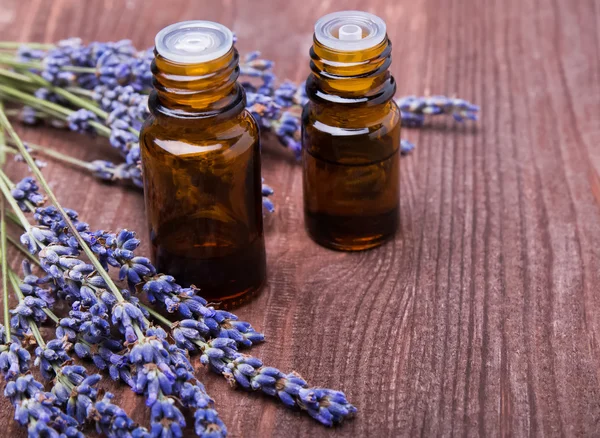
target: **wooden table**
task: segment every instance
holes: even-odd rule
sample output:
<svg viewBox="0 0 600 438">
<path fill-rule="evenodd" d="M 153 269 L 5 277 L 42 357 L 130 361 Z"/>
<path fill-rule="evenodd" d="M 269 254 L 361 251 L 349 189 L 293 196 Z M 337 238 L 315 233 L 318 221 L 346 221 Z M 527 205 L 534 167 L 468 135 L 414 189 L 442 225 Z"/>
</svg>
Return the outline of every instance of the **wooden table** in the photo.
<svg viewBox="0 0 600 438">
<path fill-rule="evenodd" d="M 260 297 L 237 312 L 267 334 L 268 342 L 252 351 L 282 370 L 297 370 L 313 384 L 343 389 L 359 410 L 358 417 L 332 432 L 266 398 L 230 390 L 222 379 L 198 369 L 232 435 L 249 437 L 498 435 L 593 436 L 600 435 L 600 293 L 600 122 L 600 7 L 595 0 L 415 1 L 384 0 L 331 2 L 319 0 L 223 1 L 155 1 L 1 0 L 0 39 L 50 42 L 77 35 L 86 41 L 131 38 L 140 49 L 152 45 L 155 33 L 167 24 L 192 18 L 220 21 L 238 32 L 240 52 L 260 49 L 266 58 L 275 60 L 277 77 L 300 81 L 308 74 L 307 56 L 314 21 L 322 15 L 337 9 L 366 9 L 385 18 L 394 47 L 393 69 L 400 95 L 425 93 L 455 95 L 482 105 L 479 123 L 458 124 L 449 119 L 432 120 L 421 130 L 404 129 L 403 136 L 417 144 L 415 152 L 401 161 L 401 230 L 396 239 L 376 250 L 354 254 L 334 252 L 315 245 L 303 231 L 300 166 L 274 141 L 267 142 L 264 153 L 264 178 L 275 188 L 277 212 L 266 220 L 269 280 Z M 78 210 L 93 228 L 117 229 L 124 226 L 146 236 L 142 194 L 135 190 L 106 185 L 81 172 L 52 163 L 44 171 L 64 204 Z M 106 142 L 48 129 L 19 129 L 24 138 L 87 160 L 116 156 Z M 102 383 L 138 421 L 148 425 L 148 409 L 129 389 L 106 380 Z M 13 408 L 2 398 L 2 436 L 25 436 L 11 418 Z M 11 176 L 24 175 L 24 167 L 9 163 Z M 19 257 L 11 252 L 15 267 Z"/>
</svg>

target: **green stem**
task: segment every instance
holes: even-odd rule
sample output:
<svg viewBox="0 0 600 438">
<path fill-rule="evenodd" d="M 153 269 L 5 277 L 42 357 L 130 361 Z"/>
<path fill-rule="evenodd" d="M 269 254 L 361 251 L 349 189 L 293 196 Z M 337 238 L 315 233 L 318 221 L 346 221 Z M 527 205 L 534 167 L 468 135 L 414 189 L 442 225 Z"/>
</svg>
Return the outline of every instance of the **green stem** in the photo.
<svg viewBox="0 0 600 438">
<path fill-rule="evenodd" d="M 53 87 L 52 86 L 51 90 L 57 94 L 68 100 L 73 103 L 92 112 L 98 116 L 104 119 L 108 118 L 108 113 L 104 111 L 89 101 L 70 92 L 64 89 Z"/>
<path fill-rule="evenodd" d="M 72 114 L 76 112 L 55 103 L 44 100 L 23 92 L 0 84 L 0 94 L 4 94 L 12 97 L 23 103 L 44 111 L 49 112 L 56 116 L 65 120 Z M 111 130 L 107 126 L 95 121 L 89 121 L 90 125 L 94 127 L 98 133 L 108 137 L 111 135 Z"/>
<path fill-rule="evenodd" d="M 23 76 L 33 82 L 35 82 L 76 105 L 82 108 L 84 108 L 92 112 L 105 120 L 109 114 L 99 108 L 87 99 L 78 96 L 62 88 L 55 86 L 41 77 L 31 72 L 26 72 Z"/>
<path fill-rule="evenodd" d="M 93 91 L 78 87 L 67 87 L 64 89 L 74 94 L 84 96 L 93 99 L 94 95 Z"/>
<path fill-rule="evenodd" d="M 145 304 L 140 302 L 139 306 L 145 309 L 152 317 L 160 322 L 168 328 L 171 329 L 173 328 L 173 323 L 168 319 L 159 313 L 151 307 Z"/>
<path fill-rule="evenodd" d="M 13 56 L 5 54 L 0 54 L 0 64 L 9 65 L 20 69 L 27 70 L 31 69 L 42 70 L 44 69 L 44 63 L 39 61 L 20 61 Z M 90 73 L 94 74 L 98 72 L 94 67 L 89 67 L 73 66 L 67 65 L 65 66 L 61 66 L 59 70 L 66 71 L 70 71 L 76 73 Z"/>
<path fill-rule="evenodd" d="M 10 188 L 4 180 L 3 178 L 0 178 L 0 191 L 1 191 L 13 210 L 13 212 L 16 216 L 24 229 L 28 232 L 31 228 L 31 227 L 27 219 L 12 196 L 10 192 Z M 0 175 L 4 175 L 4 171 L 0 170 Z M 0 114 L 4 115 L 1 110 Z"/>
<path fill-rule="evenodd" d="M 6 231 L 4 198 L 2 198 L 0 202 L 0 248 L 2 271 L 3 302 L 4 323 L 6 332 L 6 339 L 11 340 L 9 311 L 8 304 L 8 279 L 7 266 L 8 264 L 6 246 Z"/>
<path fill-rule="evenodd" d="M 45 348 L 46 344 L 36 323 L 31 318 L 27 318 L 29 319 L 29 326 L 32 332 L 37 343 L 40 347 Z"/>
<path fill-rule="evenodd" d="M 0 41 L 0 49 L 18 49 L 23 46 L 33 49 L 48 50 L 55 48 L 55 45 L 50 43 L 42 43 L 28 42 L 6 41 Z"/>
<path fill-rule="evenodd" d="M 26 142 L 27 147 L 46 156 L 50 157 L 62 162 L 67 163 L 89 170 L 91 170 L 91 166 L 88 162 L 81 160 L 51 149 L 35 144 L 28 142 Z M 14 149 L 8 149 L 9 153 L 18 154 L 18 150 Z M 16 144 L 13 139 L 9 139 L 9 144 L 16 147 Z"/>
<path fill-rule="evenodd" d="M 50 111 L 54 113 L 59 114 L 61 118 L 65 119 L 74 112 L 57 104 L 37 98 L 34 96 L 6 86 L 7 85 L 0 84 L 0 92 L 14 98 L 16 100 L 36 108 L 46 111 Z"/>
<path fill-rule="evenodd" d="M 60 320 L 57 315 L 52 312 L 49 308 L 46 307 L 42 309 L 47 316 L 52 319 L 55 324 L 58 325 L 60 322 Z"/>
<path fill-rule="evenodd" d="M 21 115 L 21 110 L 19 109 L 5 109 L 5 114 L 10 117 L 17 117 Z M 52 116 L 50 114 L 40 111 L 35 111 L 35 117 L 38 118 L 45 119 Z"/>
<path fill-rule="evenodd" d="M 24 69 L 39 69 L 37 70 L 43 69 L 43 63 L 38 61 L 31 61 L 23 62 L 25 61 L 20 61 L 13 56 L 5 54 L 0 54 L 0 64 L 7 65 L 17 68 Z"/>
<path fill-rule="evenodd" d="M 24 74 L 18 73 L 12 70 L 4 69 L 5 68 L 0 68 L 0 76 L 7 77 L 16 80 L 32 84 L 36 83 L 33 80 Z"/>
<path fill-rule="evenodd" d="M 34 160 L 23 144 L 2 110 L 0 110 L 0 125 L 3 125 L 8 133 L 15 141 L 18 149 L 29 166 L 32 172 L 54 206 L 58 209 L 69 229 L 80 245 L 86 255 L 94 266 L 98 273 L 103 279 L 119 303 L 125 302 L 125 300 L 118 288 L 100 263 L 96 256 L 77 230 L 73 223 L 49 186 L 42 173 L 36 165 Z"/>
<path fill-rule="evenodd" d="M 4 130 L 1 126 L 0 129 L 0 168 L 5 164 L 6 160 L 6 139 L 4 134 Z M 4 110 L 4 106 L 2 101 L 0 101 L 0 110 Z"/>
</svg>

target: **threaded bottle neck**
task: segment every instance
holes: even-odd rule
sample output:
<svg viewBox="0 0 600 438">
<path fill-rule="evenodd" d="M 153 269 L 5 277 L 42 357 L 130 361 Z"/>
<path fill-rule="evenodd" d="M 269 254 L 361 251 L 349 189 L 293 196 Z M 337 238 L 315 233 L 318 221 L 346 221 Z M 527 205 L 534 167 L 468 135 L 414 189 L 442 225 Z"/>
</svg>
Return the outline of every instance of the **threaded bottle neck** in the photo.
<svg viewBox="0 0 600 438">
<path fill-rule="evenodd" d="M 391 56 L 392 48 L 391 43 L 387 37 L 383 41 L 374 47 L 358 51 L 337 51 L 323 45 L 315 38 L 314 43 L 310 51 L 311 63 L 310 61 L 311 74 L 307 82 L 307 92 L 310 98 L 317 101 L 321 100 L 336 103 L 362 103 L 370 101 L 374 103 L 384 103 L 390 100 L 395 92 L 396 86 L 393 78 L 388 70 L 391 64 Z"/>
<path fill-rule="evenodd" d="M 201 115 L 208 116 L 225 111 L 231 107 L 237 105 L 244 97 L 242 87 L 236 83 L 240 73 L 239 66 L 239 56 L 237 50 L 232 48 L 225 55 L 217 59 L 207 62 L 195 64 L 180 64 L 168 60 L 155 51 L 155 58 L 152 64 L 153 84 L 156 95 L 155 100 L 164 108 L 183 117 L 192 117 Z"/>
</svg>

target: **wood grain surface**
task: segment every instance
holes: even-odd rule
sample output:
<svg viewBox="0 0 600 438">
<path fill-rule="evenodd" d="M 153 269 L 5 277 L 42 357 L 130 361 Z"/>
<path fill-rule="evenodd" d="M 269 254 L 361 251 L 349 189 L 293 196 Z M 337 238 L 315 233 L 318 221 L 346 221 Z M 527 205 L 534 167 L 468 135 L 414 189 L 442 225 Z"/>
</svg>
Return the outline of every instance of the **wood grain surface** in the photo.
<svg viewBox="0 0 600 438">
<path fill-rule="evenodd" d="M 224 381 L 199 367 L 198 371 L 233 437 L 543 436 L 600 436 L 600 147 L 600 6 L 596 0 L 510 0 L 485 2 L 476 0 L 262 1 L 155 1 L 0 0 L 0 40 L 51 42 L 76 35 L 88 41 L 130 38 L 140 48 L 152 46 L 155 33 L 167 24 L 192 18 L 220 21 L 237 32 L 240 52 L 260 49 L 266 58 L 275 60 L 277 77 L 300 81 L 306 77 L 313 22 L 323 14 L 340 9 L 364 9 L 384 17 L 394 46 L 393 70 L 400 94 L 453 94 L 482 105 L 481 121 L 462 125 L 449 120 L 431 120 L 423 130 L 404 130 L 403 137 L 415 142 L 418 148 L 401 162 L 401 231 L 395 240 L 378 249 L 358 254 L 333 252 L 315 245 L 303 231 L 300 166 L 271 139 L 264 148 L 264 177 L 275 189 L 276 213 L 267 219 L 268 283 L 259 298 L 236 312 L 266 334 L 268 341 L 252 351 L 270 365 L 299 372 L 313 384 L 343 389 L 360 411 L 356 419 L 329 431 L 302 414 L 292 412 L 266 398 L 230 390 Z M 130 228 L 147 237 L 141 192 L 103 184 L 78 171 L 52 162 L 44 171 L 64 205 L 74 208 L 96 229 Z M 24 139 L 43 144 L 85 160 L 116 156 L 105 141 L 53 130 L 18 127 Z M 137 420 L 148 425 L 148 409 L 129 389 L 105 379 L 102 383 Z M 25 436 L 12 419 L 12 406 L 1 398 L 0 436 Z M 11 176 L 24 175 L 24 166 L 9 163 Z M 18 266 L 18 254 L 11 252 L 14 266 Z"/>
</svg>

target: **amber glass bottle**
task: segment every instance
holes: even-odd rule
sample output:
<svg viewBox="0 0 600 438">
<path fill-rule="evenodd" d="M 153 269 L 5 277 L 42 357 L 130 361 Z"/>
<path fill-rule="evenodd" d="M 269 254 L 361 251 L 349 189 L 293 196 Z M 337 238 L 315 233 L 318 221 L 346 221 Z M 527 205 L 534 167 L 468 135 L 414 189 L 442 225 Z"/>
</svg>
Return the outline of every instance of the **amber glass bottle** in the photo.
<svg viewBox="0 0 600 438">
<path fill-rule="evenodd" d="M 260 148 L 257 124 L 245 108 L 246 99 L 242 87 L 236 81 L 239 75 L 238 54 L 233 45 L 233 34 L 225 27 L 214 22 L 191 21 L 172 25 L 162 30 L 156 37 L 155 58 L 152 67 L 154 90 L 149 98 L 150 117 L 144 124 L 140 137 L 147 214 L 154 259 L 159 271 L 172 275 L 183 285 L 194 285 L 200 288 L 202 296 L 226 307 L 239 304 L 260 288 L 266 278 L 266 266 L 262 214 Z"/>
<path fill-rule="evenodd" d="M 391 46 L 383 20 L 371 14 L 355 11 L 347 11 L 330 14 L 320 19 L 315 26 L 314 42 L 311 51 L 311 71 L 306 86 L 309 102 L 304 109 L 302 121 L 303 161 L 303 180 L 305 224 L 309 234 L 316 242 L 329 248 L 351 251 L 368 249 L 379 245 L 394 234 L 398 226 L 399 206 L 399 173 L 400 111 L 392 99 L 396 89 L 395 81 L 388 70 L 391 63 Z"/>
</svg>

